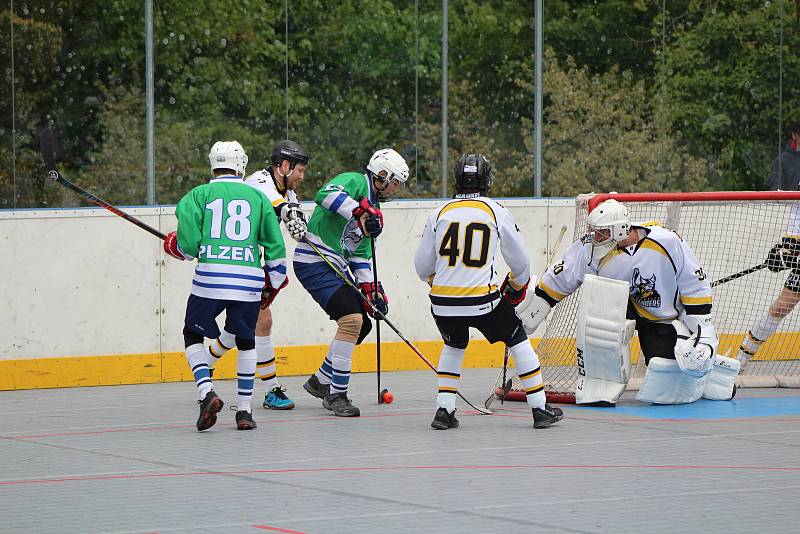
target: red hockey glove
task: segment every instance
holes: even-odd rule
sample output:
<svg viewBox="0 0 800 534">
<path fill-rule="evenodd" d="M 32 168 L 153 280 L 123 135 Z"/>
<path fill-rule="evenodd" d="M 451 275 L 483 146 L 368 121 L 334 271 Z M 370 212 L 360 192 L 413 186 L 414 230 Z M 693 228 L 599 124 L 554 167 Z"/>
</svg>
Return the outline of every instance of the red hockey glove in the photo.
<svg viewBox="0 0 800 534">
<path fill-rule="evenodd" d="M 269 273 L 266 267 L 264 268 L 265 276 L 265 286 L 262 292 L 260 307 L 262 309 L 268 308 L 275 299 L 280 291 L 282 289 L 288 285 L 288 277 L 284 279 L 283 283 L 277 288 L 273 288 L 271 284 Z"/>
<path fill-rule="evenodd" d="M 358 285 L 360 290 L 380 313 L 384 315 L 388 315 L 388 298 L 384 291 L 380 282 L 377 283 L 377 285 L 371 282 L 365 282 Z M 373 311 L 365 302 L 363 306 L 364 311 L 371 317 L 375 317 Z"/>
<path fill-rule="evenodd" d="M 515 307 L 521 303 L 525 298 L 530 280 L 524 284 L 525 285 L 518 289 L 512 286 L 511 275 L 509 272 L 506 276 L 501 286 L 500 290 L 502 298 L 507 301 Z"/>
<path fill-rule="evenodd" d="M 167 234 L 164 239 L 163 246 L 165 253 L 179 260 L 185 260 L 185 257 L 178 246 L 177 233 L 176 231 L 172 231 Z"/>
<path fill-rule="evenodd" d="M 357 220 L 358 224 L 365 236 L 370 237 L 375 237 L 379 236 L 383 228 L 383 219 L 382 212 L 371 204 L 367 198 L 363 198 L 358 205 L 353 211 L 353 215 Z"/>
</svg>

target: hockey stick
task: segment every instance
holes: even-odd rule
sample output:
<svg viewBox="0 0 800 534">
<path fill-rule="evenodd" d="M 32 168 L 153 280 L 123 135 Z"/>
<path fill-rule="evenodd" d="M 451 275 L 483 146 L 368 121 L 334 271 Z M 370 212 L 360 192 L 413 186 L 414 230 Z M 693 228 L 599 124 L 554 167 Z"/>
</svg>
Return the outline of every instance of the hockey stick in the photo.
<svg viewBox="0 0 800 534">
<path fill-rule="evenodd" d="M 381 385 L 381 347 L 380 324 L 380 319 L 376 318 L 375 324 L 376 328 L 376 367 L 377 389 L 378 404 L 383 404 L 383 395 Z M 375 239 L 374 237 L 370 239 L 372 257 L 373 273 L 374 289 L 377 294 L 379 280 L 378 277 L 376 255 Z"/>
<path fill-rule="evenodd" d="M 69 181 L 60 175 L 56 167 L 55 156 L 55 146 L 53 132 L 48 126 L 40 131 L 40 147 L 42 158 L 47 169 L 50 178 L 91 202 L 140 227 L 155 236 L 161 239 L 165 239 L 165 235 L 156 229 L 148 225 L 139 219 L 128 214 L 120 210 L 111 204 Z"/>
<path fill-rule="evenodd" d="M 506 376 L 509 353 L 509 349 L 507 345 L 504 353 L 503 366 L 490 394 L 484 402 L 484 406 L 488 410 L 496 397 L 501 396 L 501 404 L 503 404 L 506 397 L 512 386 L 512 379 L 506 380 Z M 545 272 L 552 262 L 563 238 L 567 229 L 567 225 L 562 225 L 560 232 L 546 261 Z"/>
<path fill-rule="evenodd" d="M 310 240 L 304 238 L 304 242 L 310 246 L 319 257 L 325 261 L 328 266 L 332 269 L 339 278 L 356 291 L 359 296 L 370 308 L 375 316 L 386 323 L 406 344 L 417 356 L 423 360 L 428 367 L 436 373 L 437 371 L 430 361 L 419 351 L 382 312 L 376 308 L 374 304 L 367 298 L 347 276 L 326 257 L 322 253 Z M 479 408 L 473 404 L 459 392 L 455 392 L 464 402 L 477 411 L 482 414 L 491 415 L 492 411 Z"/>
<path fill-rule="evenodd" d="M 766 261 L 765 263 L 760 264 L 741 271 L 723 278 L 715 281 L 710 284 L 712 288 L 739 278 L 760 270 L 767 267 Z"/>
</svg>

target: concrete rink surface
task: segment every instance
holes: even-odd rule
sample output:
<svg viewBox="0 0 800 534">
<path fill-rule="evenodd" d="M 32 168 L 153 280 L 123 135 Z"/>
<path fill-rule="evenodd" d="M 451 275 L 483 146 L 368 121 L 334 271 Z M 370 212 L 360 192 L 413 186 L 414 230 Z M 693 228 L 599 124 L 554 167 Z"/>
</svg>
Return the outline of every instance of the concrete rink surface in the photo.
<svg viewBox="0 0 800 534">
<path fill-rule="evenodd" d="M 194 383 L 180 383 L 0 392 L 0 532 L 92 533 L 96 532 L 367 533 L 587 533 L 800 532 L 797 507 L 800 502 L 800 391 L 788 389 L 741 389 L 734 401 L 663 407 L 639 405 L 628 393 L 617 409 L 564 406 L 565 419 L 553 428 L 533 430 L 530 412 L 524 404 L 494 402 L 495 415 L 479 415 L 458 400 L 459 429 L 436 431 L 429 427 L 435 411 L 436 376 L 429 371 L 383 373 L 383 382 L 397 397 L 392 405 L 377 405 L 375 374 L 353 374 L 350 395 L 363 414 L 360 418 L 336 418 L 300 387 L 307 377 L 282 378 L 297 407 L 289 412 L 262 409 L 263 389 L 257 382 L 253 412 L 259 428 L 248 432 L 234 430 L 235 380 L 217 381 L 214 387 L 227 404 L 214 428 L 199 434 L 194 426 L 198 411 Z M 464 369 L 460 392 L 481 407 L 498 372 L 491 369 Z"/>
</svg>

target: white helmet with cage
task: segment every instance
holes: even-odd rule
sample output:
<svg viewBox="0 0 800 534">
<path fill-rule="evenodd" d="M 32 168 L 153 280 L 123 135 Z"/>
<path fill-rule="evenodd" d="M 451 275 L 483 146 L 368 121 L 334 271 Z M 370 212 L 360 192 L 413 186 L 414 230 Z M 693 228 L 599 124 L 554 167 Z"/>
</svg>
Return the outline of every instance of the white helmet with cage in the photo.
<svg viewBox="0 0 800 534">
<path fill-rule="evenodd" d="M 630 222 L 628 209 L 615 199 L 608 199 L 597 206 L 589 215 L 587 221 L 588 232 L 593 248 L 593 258 L 602 258 L 616 247 L 618 243 L 628 238 L 630 234 Z"/>
<path fill-rule="evenodd" d="M 212 171 L 219 169 L 229 169 L 234 171 L 238 176 L 244 176 L 248 161 L 248 157 L 240 143 L 236 141 L 218 141 L 212 147 L 209 154 L 209 158 Z"/>
</svg>

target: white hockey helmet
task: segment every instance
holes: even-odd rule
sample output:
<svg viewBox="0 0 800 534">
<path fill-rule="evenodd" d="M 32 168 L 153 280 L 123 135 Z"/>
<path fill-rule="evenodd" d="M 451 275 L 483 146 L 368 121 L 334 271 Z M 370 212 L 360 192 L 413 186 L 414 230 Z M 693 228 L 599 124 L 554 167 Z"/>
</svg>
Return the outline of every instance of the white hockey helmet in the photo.
<svg viewBox="0 0 800 534">
<path fill-rule="evenodd" d="M 212 147 L 209 154 L 209 158 L 212 171 L 219 169 L 229 169 L 235 171 L 237 175 L 244 176 L 248 161 L 248 157 L 240 143 L 236 141 L 218 141 Z"/>
<path fill-rule="evenodd" d="M 384 184 L 383 189 L 378 189 L 378 196 L 381 197 L 381 194 L 392 180 L 396 180 L 403 186 L 409 177 L 409 168 L 407 162 L 399 153 L 392 149 L 380 149 L 373 154 L 367 166 L 367 172 L 370 178 L 378 180 Z M 384 197 L 380 200 L 386 200 Z"/>
<path fill-rule="evenodd" d="M 587 221 L 587 227 L 593 248 L 593 257 L 602 258 L 616 247 L 618 243 L 626 239 L 630 234 L 630 222 L 628 209 L 615 199 L 608 199 L 597 206 L 589 215 Z"/>
</svg>

